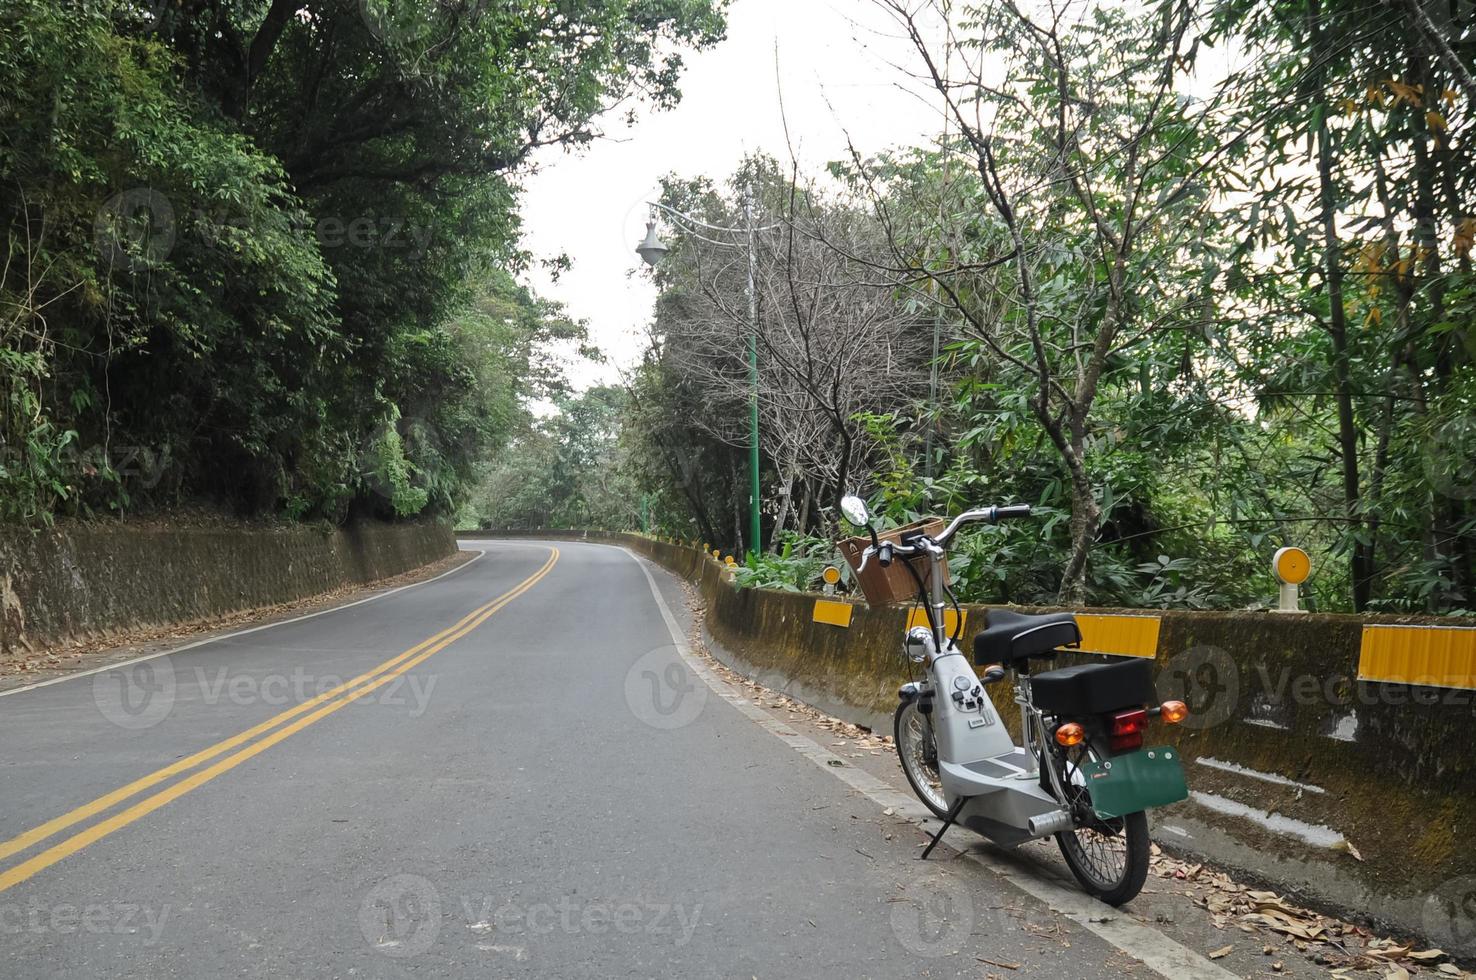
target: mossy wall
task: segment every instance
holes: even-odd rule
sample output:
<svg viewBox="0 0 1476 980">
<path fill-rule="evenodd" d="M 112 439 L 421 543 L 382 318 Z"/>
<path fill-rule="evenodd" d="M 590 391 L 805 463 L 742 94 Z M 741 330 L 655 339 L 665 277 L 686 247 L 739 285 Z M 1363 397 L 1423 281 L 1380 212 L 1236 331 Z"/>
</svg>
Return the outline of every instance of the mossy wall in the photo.
<svg viewBox="0 0 1476 980">
<path fill-rule="evenodd" d="M 448 556 L 456 550 L 456 538 L 447 524 L 429 522 L 412 524 L 369 524 L 330 530 L 301 526 L 268 529 L 236 527 L 200 529 L 139 528 L 125 524 L 80 525 L 47 531 L 0 529 L 0 649 L 41 648 L 75 638 L 95 638 L 117 631 L 188 623 L 293 601 L 403 573 Z"/>
</svg>

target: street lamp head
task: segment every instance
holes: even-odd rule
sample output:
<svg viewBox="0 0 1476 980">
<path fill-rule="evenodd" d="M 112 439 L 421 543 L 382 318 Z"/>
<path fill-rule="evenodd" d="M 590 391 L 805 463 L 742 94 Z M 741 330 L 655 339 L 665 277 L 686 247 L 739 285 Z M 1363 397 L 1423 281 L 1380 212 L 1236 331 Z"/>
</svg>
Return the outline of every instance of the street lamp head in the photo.
<svg viewBox="0 0 1476 980">
<path fill-rule="evenodd" d="M 643 241 L 634 249 L 648 265 L 655 268 L 669 250 L 656 234 L 656 222 L 654 216 L 647 222 L 647 232 Z"/>
</svg>

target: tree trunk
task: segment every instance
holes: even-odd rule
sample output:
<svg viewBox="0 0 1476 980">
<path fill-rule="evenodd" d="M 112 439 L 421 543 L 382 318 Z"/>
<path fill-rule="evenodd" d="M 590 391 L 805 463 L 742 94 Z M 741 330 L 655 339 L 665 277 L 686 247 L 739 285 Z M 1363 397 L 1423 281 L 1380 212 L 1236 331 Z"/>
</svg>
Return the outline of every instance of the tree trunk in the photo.
<svg viewBox="0 0 1476 980">
<path fill-rule="evenodd" d="M 802 533 L 808 533 L 811 528 L 811 517 L 812 485 L 810 480 L 806 479 L 802 481 L 803 495 L 798 517 L 798 527 Z"/>
<path fill-rule="evenodd" d="M 694 485 L 696 479 L 694 474 L 685 471 L 679 459 L 671 452 L 662 447 L 661 454 L 673 478 L 681 489 L 699 531 L 705 540 L 712 541 L 716 539 L 715 528 L 701 495 L 701 485 Z"/>
<path fill-rule="evenodd" d="M 854 445 L 854 440 L 839 416 L 832 415 L 831 420 L 840 441 L 840 449 L 837 467 L 837 476 L 835 492 L 829 505 L 838 507 L 841 499 L 848 493 L 847 484 L 850 478 L 850 463 Z M 826 505 L 822 502 L 822 508 Z"/>
<path fill-rule="evenodd" d="M 1091 548 L 1096 538 L 1101 515 L 1082 456 L 1083 440 L 1073 437 L 1069 453 L 1065 454 L 1071 479 L 1072 505 L 1070 525 L 1071 551 L 1063 572 L 1057 600 L 1063 606 L 1085 606 L 1087 599 L 1087 564 Z"/>
<path fill-rule="evenodd" d="M 743 501 L 747 499 L 747 485 L 742 481 L 735 458 L 730 454 L 729 459 L 731 483 L 735 490 L 731 497 L 733 504 L 733 549 L 740 554 L 744 553 L 744 540 Z M 737 491 L 739 487 L 743 488 L 742 492 Z"/>
<path fill-rule="evenodd" d="M 1333 176 L 1333 151 L 1325 111 L 1320 115 L 1315 135 L 1316 139 L 1320 221 L 1324 237 L 1323 271 L 1330 307 L 1327 328 L 1332 342 L 1335 396 L 1338 418 L 1338 442 L 1341 455 L 1344 505 L 1351 533 L 1357 535 L 1351 553 L 1352 599 L 1355 611 L 1363 611 L 1367 606 L 1372 583 L 1372 572 L 1362 508 L 1358 453 L 1358 434 L 1354 412 L 1346 315 L 1343 288 L 1344 273 L 1336 221 L 1336 197 Z M 1323 64 L 1328 56 L 1318 0 L 1311 0 L 1307 8 L 1312 59 Z M 1315 76 L 1313 100 L 1326 109 L 1327 101 L 1320 69 Z"/>
<path fill-rule="evenodd" d="M 1430 322 L 1437 323 L 1446 319 L 1446 281 L 1442 261 L 1438 193 L 1439 150 L 1433 155 L 1423 137 L 1413 141 L 1415 185 L 1415 234 L 1422 260 L 1421 271 L 1430 308 Z M 1450 607 L 1469 607 L 1472 589 L 1473 547 L 1468 537 L 1459 533 L 1466 520 L 1466 503 L 1450 494 L 1436 492 L 1434 513 L 1437 547 L 1445 560 L 1452 589 L 1444 599 Z M 1440 393 L 1446 391 L 1462 357 L 1460 339 L 1455 330 L 1436 335 L 1433 365 L 1435 390 Z M 1432 95 L 1444 88 L 1442 81 L 1431 72 L 1426 58 L 1415 54 L 1409 61 L 1410 79 Z M 1440 136 L 1430 132 L 1422 110 L 1415 108 L 1416 125 L 1424 137 Z M 1460 220 L 1460 208 L 1450 208 L 1447 218 Z"/>
<path fill-rule="evenodd" d="M 797 464 L 792 464 L 783 478 L 779 490 L 780 501 L 770 536 L 771 545 L 777 541 L 785 526 L 792 508 L 792 502 L 794 483 L 798 476 L 799 468 Z"/>
</svg>

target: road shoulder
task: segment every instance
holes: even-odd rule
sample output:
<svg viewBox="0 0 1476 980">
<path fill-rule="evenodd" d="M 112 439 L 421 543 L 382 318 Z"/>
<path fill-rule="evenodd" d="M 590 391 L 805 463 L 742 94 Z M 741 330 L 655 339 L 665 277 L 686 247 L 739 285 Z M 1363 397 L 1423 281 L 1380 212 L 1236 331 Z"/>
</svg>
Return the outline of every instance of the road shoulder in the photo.
<svg viewBox="0 0 1476 980">
<path fill-rule="evenodd" d="M 1113 909 L 1080 893 L 1053 842 L 1038 841 L 1007 852 L 964 830 L 953 830 L 935 854 L 954 866 L 990 876 L 994 890 L 1005 884 L 1047 903 L 1052 913 L 1090 928 L 1139 964 L 1146 959 L 1155 971 L 1171 977 L 1262 977 L 1326 978 L 1336 964 L 1315 962 L 1320 954 L 1289 937 L 1239 924 L 1213 910 L 1225 892 L 1242 893 L 1252 890 L 1220 871 L 1155 852 L 1151 875 L 1142 895 L 1121 909 Z M 897 762 L 890 733 L 874 733 L 835 718 L 792 697 L 761 686 L 728 664 L 737 663 L 704 628 L 704 606 L 696 588 L 659 565 L 626 551 L 646 568 L 694 657 L 728 692 L 724 699 L 872 799 L 897 824 L 899 833 L 913 833 L 920 849 L 938 824 L 913 797 Z M 1340 976 L 1384 976 L 1383 969 L 1339 971 Z"/>
</svg>

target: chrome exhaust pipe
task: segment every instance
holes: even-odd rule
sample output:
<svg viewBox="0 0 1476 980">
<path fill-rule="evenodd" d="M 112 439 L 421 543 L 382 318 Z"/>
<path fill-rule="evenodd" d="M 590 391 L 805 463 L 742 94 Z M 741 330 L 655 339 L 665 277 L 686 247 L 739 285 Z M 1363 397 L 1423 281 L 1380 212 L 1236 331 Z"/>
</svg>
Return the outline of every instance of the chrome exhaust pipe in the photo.
<svg viewBox="0 0 1476 980">
<path fill-rule="evenodd" d="M 1033 816 L 1028 819 L 1027 826 L 1029 833 L 1036 837 L 1044 837 L 1071 830 L 1074 825 L 1070 811 L 1060 810 L 1054 812 Z"/>
</svg>

